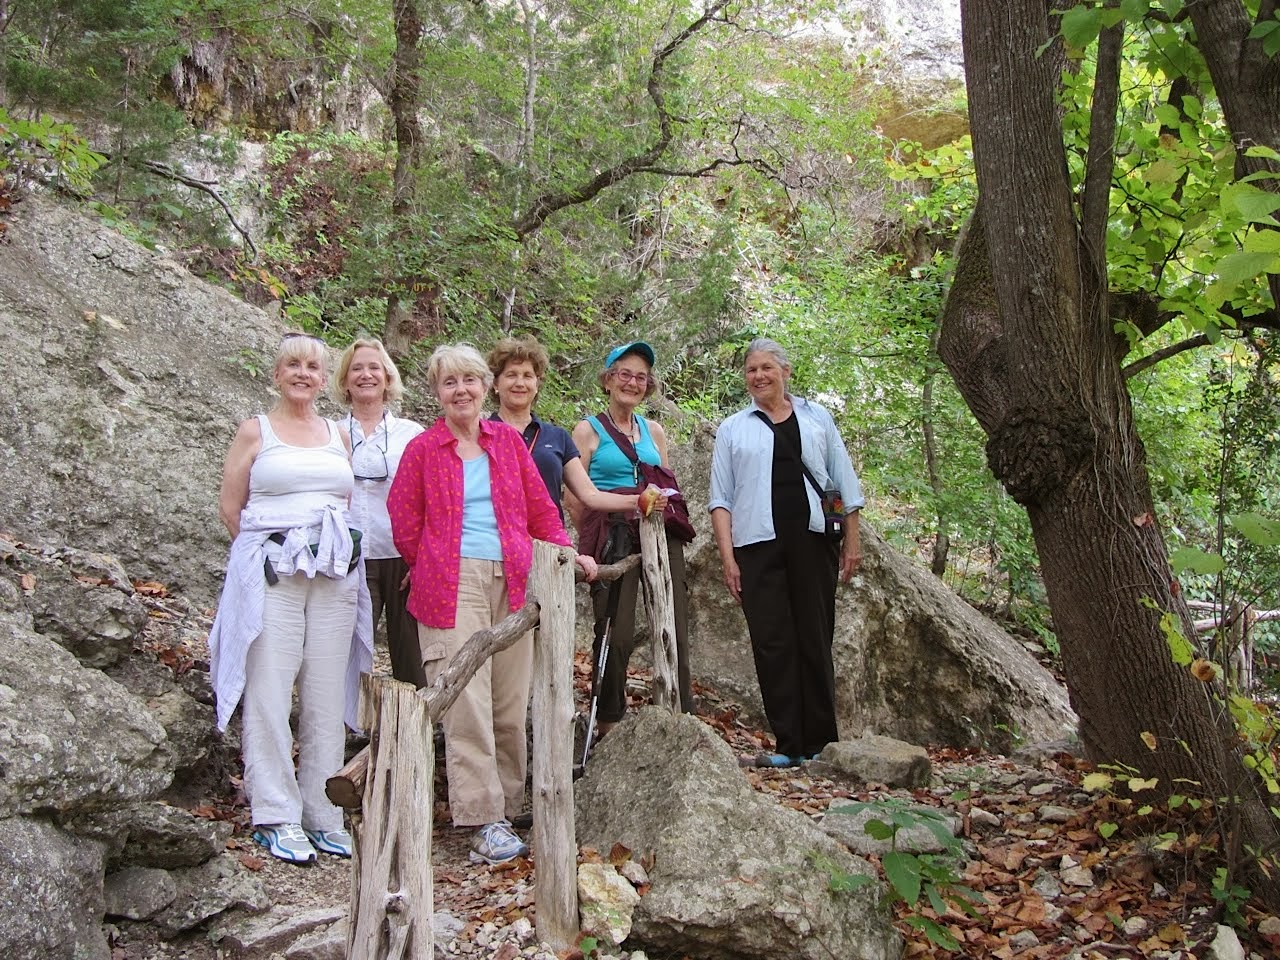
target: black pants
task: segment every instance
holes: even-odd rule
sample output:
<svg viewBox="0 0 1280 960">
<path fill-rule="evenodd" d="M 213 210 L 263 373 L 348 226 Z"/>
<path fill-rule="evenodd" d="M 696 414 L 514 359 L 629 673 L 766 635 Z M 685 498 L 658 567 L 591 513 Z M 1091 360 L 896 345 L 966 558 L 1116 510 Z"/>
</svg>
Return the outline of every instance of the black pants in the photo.
<svg viewBox="0 0 1280 960">
<path fill-rule="evenodd" d="M 828 743 L 838 740 L 832 655 L 835 592 L 838 573 L 838 549 L 824 535 L 803 531 L 780 533 L 779 538 L 734 549 L 740 572 L 742 605 L 748 625 L 758 679 L 767 718 L 775 736 L 778 752 L 794 757 L 815 755 Z"/>
<path fill-rule="evenodd" d="M 401 557 L 366 561 L 366 577 L 372 604 L 372 622 L 375 630 L 380 616 L 385 612 L 388 644 L 393 675 L 395 679 L 422 687 L 426 681 L 423 669 L 416 621 L 406 608 L 408 589 L 401 589 L 400 584 L 409 568 Z"/>
<path fill-rule="evenodd" d="M 641 572 L 638 566 L 613 583 L 602 583 L 592 592 L 596 624 L 595 641 L 593 645 L 593 671 L 598 662 L 603 625 L 607 614 L 609 589 L 619 589 L 617 612 L 613 620 L 608 662 L 601 681 L 597 717 L 602 722 L 620 721 L 626 712 L 626 671 L 635 643 L 635 620 Z M 683 543 L 668 533 L 667 538 L 673 593 L 676 649 L 678 661 L 678 693 L 682 711 L 687 713 L 693 710 L 688 641 L 688 604 Z"/>
</svg>

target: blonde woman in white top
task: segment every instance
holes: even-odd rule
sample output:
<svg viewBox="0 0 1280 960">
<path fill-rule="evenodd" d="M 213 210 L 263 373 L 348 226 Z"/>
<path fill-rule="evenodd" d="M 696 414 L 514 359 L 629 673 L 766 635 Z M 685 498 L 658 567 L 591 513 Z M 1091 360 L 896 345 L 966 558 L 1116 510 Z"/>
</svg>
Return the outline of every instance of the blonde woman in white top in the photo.
<svg viewBox="0 0 1280 960">
<path fill-rule="evenodd" d="M 415 620 L 407 611 L 408 567 L 394 546 L 386 500 L 406 445 L 424 429 L 414 421 L 394 416 L 388 407 L 403 397 L 402 377 L 382 343 L 376 339 L 356 339 L 341 355 L 331 395 L 351 412 L 342 423 L 350 434 L 355 485 L 351 501 L 352 525 L 363 532 L 362 546 L 374 629 L 384 612 L 393 677 L 421 688 L 425 683 Z"/>
<path fill-rule="evenodd" d="M 313 336 L 291 334 L 282 339 L 272 377 L 281 397 L 269 413 L 242 422 L 226 458 L 220 498 L 220 516 L 233 539 L 225 584 L 209 642 L 219 727 L 225 729 L 238 702 L 242 704 L 242 744 L 245 788 L 251 804 L 254 838 L 278 858 L 298 864 L 314 861 L 318 850 L 339 856 L 351 856 L 351 838 L 343 826 L 343 811 L 327 801 L 324 781 L 343 765 L 345 740 L 343 703 L 350 705 L 354 677 L 371 665 L 367 590 L 347 507 L 353 486 L 349 437 L 338 424 L 320 417 L 314 405 L 327 380 L 325 344 Z M 298 689 L 298 766 L 295 774 L 290 716 L 295 682 Z"/>
</svg>

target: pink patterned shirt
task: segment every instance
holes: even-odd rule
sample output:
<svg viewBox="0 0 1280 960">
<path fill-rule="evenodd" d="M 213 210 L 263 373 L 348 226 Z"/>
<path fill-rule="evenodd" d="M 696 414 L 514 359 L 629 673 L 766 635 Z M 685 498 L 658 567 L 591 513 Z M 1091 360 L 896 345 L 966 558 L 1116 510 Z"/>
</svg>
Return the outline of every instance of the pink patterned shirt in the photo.
<svg viewBox="0 0 1280 960">
<path fill-rule="evenodd" d="M 431 628 L 446 629 L 456 626 L 463 511 L 463 463 L 457 452 L 457 441 L 442 417 L 433 426 L 410 441 L 400 461 L 387 501 L 395 547 L 411 569 L 411 585 L 407 608 L 419 622 Z M 565 546 L 573 545 L 519 432 L 503 422 L 480 419 L 478 443 L 490 458 L 491 493 L 501 546 L 510 607 L 513 612 L 524 606 L 534 538 Z"/>
</svg>

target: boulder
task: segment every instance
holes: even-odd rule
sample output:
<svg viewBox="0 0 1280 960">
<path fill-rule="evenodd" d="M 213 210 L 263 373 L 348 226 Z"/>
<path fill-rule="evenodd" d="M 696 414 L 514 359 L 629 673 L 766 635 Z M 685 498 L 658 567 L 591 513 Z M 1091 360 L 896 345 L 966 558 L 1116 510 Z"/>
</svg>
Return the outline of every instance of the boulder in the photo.
<svg viewBox="0 0 1280 960">
<path fill-rule="evenodd" d="M 578 843 L 608 852 L 621 843 L 647 868 L 650 887 L 633 911 L 632 941 L 673 953 L 725 960 L 828 960 L 831 956 L 881 960 L 898 957 L 902 946 L 882 900 L 884 886 L 876 879 L 855 892 L 833 892 L 828 886 L 833 873 L 874 876 L 874 870 L 820 830 L 810 819 L 752 790 L 729 747 L 698 719 L 648 706 L 622 723 L 600 742 L 574 792 Z"/>
<path fill-rule="evenodd" d="M 18 816 L 0 819 L 0 944 L 4 944 L 6 960 L 107 960 L 112 955 L 101 926 L 104 909 L 102 858 L 96 843 L 72 837 L 43 820 Z"/>
<path fill-rule="evenodd" d="M 83 668 L 61 645 L 31 632 L 21 616 L 0 611 L 0 771 L 0 817 L 50 810 L 69 816 L 81 811 L 108 808 L 158 794 L 169 784 L 174 766 L 163 729 L 135 696 L 97 670 Z"/>
</svg>

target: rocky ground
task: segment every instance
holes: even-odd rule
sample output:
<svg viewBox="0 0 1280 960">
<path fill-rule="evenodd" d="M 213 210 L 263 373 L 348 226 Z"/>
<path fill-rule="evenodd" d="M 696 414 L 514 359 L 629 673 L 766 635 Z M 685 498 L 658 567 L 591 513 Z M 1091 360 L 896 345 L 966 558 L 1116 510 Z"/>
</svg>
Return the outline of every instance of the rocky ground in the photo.
<svg viewBox="0 0 1280 960">
<path fill-rule="evenodd" d="M 962 887 L 975 906 L 971 916 L 952 908 L 935 913 L 926 892 L 914 906 L 899 900 L 895 908 L 908 958 L 954 956 L 1013 958 L 1149 957 L 1158 960 L 1280 956 L 1280 921 L 1249 904 L 1246 891 L 1214 893 L 1203 881 L 1221 861 L 1220 815 L 1208 807 L 1151 810 L 1116 790 L 1089 792 L 1081 784 L 1090 767 L 1067 750 L 1049 744 L 1002 757 L 943 748 L 930 750 L 933 783 L 923 790 L 892 790 L 882 784 L 849 782 L 819 760 L 792 770 L 742 769 L 757 790 L 812 817 L 834 816 L 828 808 L 851 800 L 884 804 L 880 816 L 890 821 L 894 804 L 933 806 L 958 822 L 963 854 L 940 874 L 939 891 Z M 251 841 L 247 809 L 233 774 L 228 782 L 187 804 L 200 815 L 229 821 L 236 827 L 228 849 L 261 881 L 273 905 L 263 915 L 229 914 L 177 940 L 161 941 L 150 926 L 122 921 L 112 928 L 114 960 L 213 960 L 243 956 L 320 960 L 345 956 L 343 923 L 349 896 L 350 862 L 323 855 L 315 866 L 297 867 L 272 859 Z M 471 831 L 449 826 L 445 779 L 438 770 L 432 853 L 438 956 L 551 959 L 555 954 L 535 940 L 534 857 L 495 867 L 473 865 L 465 858 Z M 770 745 L 767 735 L 741 720 L 737 706 L 700 686 L 701 716 L 745 759 Z M 199 652 L 179 647 L 161 621 L 148 633 L 152 650 L 178 668 L 199 661 Z M 629 944 L 596 953 L 626 960 L 645 960 L 644 950 Z M 637 671 L 631 687 L 637 704 L 646 698 L 647 676 Z M 588 667 L 584 658 L 575 671 L 583 701 Z"/>
</svg>

